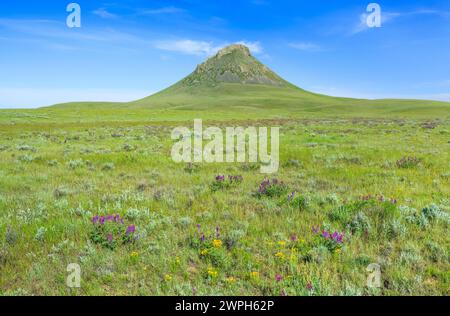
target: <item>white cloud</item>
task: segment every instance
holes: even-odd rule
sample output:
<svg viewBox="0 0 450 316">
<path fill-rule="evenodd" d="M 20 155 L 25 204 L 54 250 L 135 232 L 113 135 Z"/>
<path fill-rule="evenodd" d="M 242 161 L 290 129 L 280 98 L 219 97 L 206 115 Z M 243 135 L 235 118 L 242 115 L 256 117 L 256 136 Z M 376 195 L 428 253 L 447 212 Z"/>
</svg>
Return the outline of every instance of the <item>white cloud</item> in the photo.
<svg viewBox="0 0 450 316">
<path fill-rule="evenodd" d="M 221 48 L 214 46 L 212 42 L 198 41 L 186 39 L 187 40 L 177 40 L 159 41 L 155 43 L 155 47 L 159 49 L 164 50 L 192 55 L 211 55 L 218 51 Z"/>
<path fill-rule="evenodd" d="M 92 13 L 96 15 L 106 19 L 115 18 L 118 16 L 114 14 L 109 12 L 104 8 L 99 8 L 95 10 Z"/>
<path fill-rule="evenodd" d="M 190 55 L 207 56 L 213 55 L 226 46 L 230 45 L 230 43 L 223 44 L 219 45 L 214 44 L 214 42 L 200 41 L 193 40 L 187 39 L 182 40 L 171 40 L 157 41 L 154 46 L 158 49 L 186 54 Z M 257 54 L 262 52 L 263 50 L 259 42 L 240 41 L 235 43 L 245 45 L 249 48 L 251 52 Z"/>
<path fill-rule="evenodd" d="M 309 42 L 293 42 L 295 43 L 290 43 L 289 46 L 298 50 L 310 52 L 315 52 L 322 51 L 322 49 L 319 45 Z"/>
<path fill-rule="evenodd" d="M 174 14 L 181 13 L 185 12 L 185 10 L 177 7 L 171 6 L 169 7 L 165 7 L 154 9 L 148 9 L 139 11 L 138 14 L 143 15 L 151 15 L 170 14 Z"/>
</svg>

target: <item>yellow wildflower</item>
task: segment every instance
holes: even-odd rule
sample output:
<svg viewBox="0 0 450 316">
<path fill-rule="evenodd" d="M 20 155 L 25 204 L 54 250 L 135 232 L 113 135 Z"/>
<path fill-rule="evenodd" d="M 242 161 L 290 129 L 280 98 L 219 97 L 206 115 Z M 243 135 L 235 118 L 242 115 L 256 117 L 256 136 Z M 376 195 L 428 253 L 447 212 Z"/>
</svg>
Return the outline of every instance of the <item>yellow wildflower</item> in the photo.
<svg viewBox="0 0 450 316">
<path fill-rule="evenodd" d="M 207 272 L 210 277 L 214 278 L 218 276 L 218 271 L 216 271 L 216 270 L 212 268 L 208 268 L 208 271 Z"/>
<path fill-rule="evenodd" d="M 226 277 L 226 282 L 229 283 L 235 283 L 236 281 L 237 280 L 233 277 L 228 277 L 227 279 Z"/>
<path fill-rule="evenodd" d="M 255 279 L 259 278 L 259 272 L 255 271 L 254 271 L 250 273 L 250 276 Z"/>
<path fill-rule="evenodd" d="M 139 253 L 135 251 L 133 251 L 130 255 L 131 258 L 137 258 L 139 255 Z"/>
<path fill-rule="evenodd" d="M 204 256 L 208 254 L 208 250 L 206 249 L 204 249 L 200 251 L 200 253 L 203 257 Z"/>
<path fill-rule="evenodd" d="M 275 254 L 275 258 L 276 257 L 279 259 L 284 259 L 285 256 L 284 255 L 282 252 L 278 252 Z"/>
<path fill-rule="evenodd" d="M 164 277 L 165 281 L 169 282 L 170 281 L 172 280 L 172 276 L 170 274 L 166 274 Z"/>
<path fill-rule="evenodd" d="M 278 245 L 283 246 L 287 245 L 286 244 L 286 241 L 282 240 L 278 242 Z"/>
<path fill-rule="evenodd" d="M 222 246 L 222 241 L 218 239 L 214 239 L 212 243 L 215 248 L 218 248 Z"/>
<path fill-rule="evenodd" d="M 338 247 L 335 251 L 336 254 L 340 254 L 341 253 L 341 249 L 339 248 Z"/>
<path fill-rule="evenodd" d="M 181 262 L 180 258 L 178 257 L 175 258 L 175 263 L 178 264 L 182 263 Z"/>
</svg>

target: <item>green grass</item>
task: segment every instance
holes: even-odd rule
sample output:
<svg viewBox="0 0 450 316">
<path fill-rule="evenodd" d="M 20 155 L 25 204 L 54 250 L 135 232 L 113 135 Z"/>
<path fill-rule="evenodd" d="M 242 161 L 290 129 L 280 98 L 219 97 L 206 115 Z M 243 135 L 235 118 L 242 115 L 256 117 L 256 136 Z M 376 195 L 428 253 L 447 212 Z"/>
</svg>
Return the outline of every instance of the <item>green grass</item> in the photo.
<svg viewBox="0 0 450 316">
<path fill-rule="evenodd" d="M 312 105 L 313 101 L 327 97 L 304 94 L 311 104 L 296 103 L 285 95 L 261 100 L 252 93 L 249 99 L 267 108 L 250 111 L 252 105 L 242 100 L 217 101 L 210 112 L 199 110 L 214 98 L 203 98 L 194 106 L 194 97 L 186 99 L 186 107 L 165 109 L 158 101 L 161 96 L 128 104 L 77 104 L 25 111 L 0 111 L 0 293 L 6 295 L 32 294 L 37 295 L 180 295 L 281 295 L 449 295 L 450 281 L 448 219 L 450 203 L 449 168 L 449 121 L 445 119 L 446 104 L 420 101 L 351 101 L 329 98 L 337 102 L 334 107 Z M 192 166 L 172 163 L 170 156 L 172 127 L 182 124 L 191 128 L 193 116 L 221 126 L 256 125 L 281 126 L 281 168 L 275 176 L 287 185 L 287 192 L 297 191 L 300 199 L 288 204 L 286 194 L 257 197 L 255 193 L 264 177 L 255 164 L 203 164 Z M 91 216 L 117 213 L 136 226 L 141 238 L 133 244 L 122 244 L 112 250 L 93 242 Z M 336 250 L 312 233 L 311 227 L 317 225 L 344 232 L 343 249 Z M 382 286 L 379 290 L 366 288 L 367 265 L 378 262 L 382 268 Z M 82 270 L 82 288 L 70 289 L 65 285 L 68 263 L 79 263 Z M 213 180 L 217 174 L 243 175 L 243 182 L 217 190 Z M 437 204 L 439 217 L 434 219 L 421 210 L 432 204 Z M 386 202 L 376 200 L 363 201 L 361 196 L 384 195 Z M 409 110 L 413 104 L 427 106 L 429 111 Z M 290 108 L 269 106 L 277 100 Z M 213 238 L 222 241 L 221 247 L 214 247 Z M 204 244 L 199 241 L 201 232 L 207 236 Z M 220 237 L 214 237 L 216 227 L 220 227 Z M 434 128 L 424 128 L 424 123 L 431 123 Z M 389 202 L 392 197 L 398 201 L 395 205 Z M 298 241 L 290 241 L 295 234 Z"/>
<path fill-rule="evenodd" d="M 244 46 L 230 46 L 201 65 L 188 77 L 158 94 L 129 103 L 69 103 L 31 110 L 0 110 L 0 295 L 405 295 L 450 295 L 450 238 L 448 233 L 450 213 L 450 143 L 450 103 L 418 100 L 367 100 L 331 97 L 312 93 L 289 84 L 252 57 Z M 280 170 L 272 177 L 284 182 L 258 191 L 264 178 L 257 164 L 175 164 L 170 157 L 172 128 L 182 125 L 191 128 L 195 118 L 203 119 L 204 126 L 280 126 Z M 81 289 L 66 287 L 67 265 L 79 263 L 82 274 Z M 120 214 L 125 226 L 109 223 L 107 232 L 92 223 L 94 215 Z M 382 268 L 381 288 L 367 288 L 367 267 L 374 262 Z M 343 244 L 337 243 L 313 233 L 312 227 L 344 234 Z M 215 178 L 218 174 L 244 177 L 242 181 L 217 183 Z M 136 225 L 139 238 L 133 243 L 123 231 L 131 224 Z"/>
<path fill-rule="evenodd" d="M 193 87 L 185 87 L 178 84 L 152 96 L 139 100 L 127 103 L 113 103 L 91 102 L 61 104 L 44 108 L 28 110 L 0 110 L 0 123 L 9 124 L 59 122 L 76 122 L 80 123 L 106 121 L 183 121 L 198 118 L 223 121 L 231 120 L 266 119 L 302 119 L 327 118 L 331 119 L 348 118 L 395 119 L 409 118 L 424 119 L 433 119 L 437 118 L 446 119 L 450 118 L 450 103 L 434 101 L 414 100 L 371 100 L 339 98 L 316 94 L 301 89 L 291 85 L 281 87 L 251 84 L 221 83 L 215 86 L 205 85 Z"/>
</svg>

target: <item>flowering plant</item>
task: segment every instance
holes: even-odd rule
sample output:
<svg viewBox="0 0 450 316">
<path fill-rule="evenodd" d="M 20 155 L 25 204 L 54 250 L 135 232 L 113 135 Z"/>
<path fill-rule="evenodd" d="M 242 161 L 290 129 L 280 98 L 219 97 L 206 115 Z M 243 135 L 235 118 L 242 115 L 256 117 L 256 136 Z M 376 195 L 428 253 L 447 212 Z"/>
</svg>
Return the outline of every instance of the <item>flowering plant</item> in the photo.
<svg viewBox="0 0 450 316">
<path fill-rule="evenodd" d="M 116 215 L 111 215 L 101 216 L 97 215 L 92 218 L 93 229 L 91 233 L 91 240 L 95 243 L 99 244 L 103 246 L 111 249 L 115 249 L 119 245 L 123 244 L 130 243 L 137 239 L 136 230 L 136 226 L 132 224 L 127 226 L 122 219 L 119 214 Z"/>
<path fill-rule="evenodd" d="M 258 190 L 257 195 L 259 197 L 265 196 L 272 197 L 278 197 L 285 193 L 287 191 L 287 187 L 285 183 L 282 181 L 277 180 L 279 179 L 272 179 L 272 182 L 269 178 L 265 178 L 261 183 Z"/>
<path fill-rule="evenodd" d="M 312 230 L 313 234 L 315 235 L 319 243 L 320 243 L 326 247 L 330 252 L 334 252 L 342 248 L 344 241 L 344 234 L 337 231 L 332 232 L 325 229 L 321 230 L 319 226 L 315 227 L 313 225 Z"/>
<path fill-rule="evenodd" d="M 236 176 L 228 175 L 226 178 L 225 175 L 218 175 L 215 177 L 215 181 L 211 184 L 211 190 L 214 192 L 221 190 L 226 189 L 234 185 L 240 184 L 243 180 L 243 177 L 240 175 L 234 175 Z"/>
</svg>

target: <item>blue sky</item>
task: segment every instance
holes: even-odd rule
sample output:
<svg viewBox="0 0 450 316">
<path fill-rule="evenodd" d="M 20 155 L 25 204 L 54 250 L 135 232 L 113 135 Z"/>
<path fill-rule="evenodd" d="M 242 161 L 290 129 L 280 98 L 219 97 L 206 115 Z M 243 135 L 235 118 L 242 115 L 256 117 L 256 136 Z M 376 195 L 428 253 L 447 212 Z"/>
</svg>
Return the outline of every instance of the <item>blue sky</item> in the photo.
<svg viewBox="0 0 450 316">
<path fill-rule="evenodd" d="M 307 90 L 339 96 L 374 98 L 400 97 L 450 100 L 450 0 L 393 0 L 389 1 L 333 0 L 296 1 L 268 0 L 215 1 L 211 0 L 148 1 L 138 0 L 105 1 L 85 0 L 76 1 L 81 7 L 81 28 L 68 28 L 66 24 L 66 6 L 72 1 L 2 0 L 0 4 L 0 107 L 34 107 L 69 101 L 127 101 L 146 96 L 174 83 L 191 72 L 196 65 L 225 45 L 236 42 L 246 43 L 258 58 L 287 80 Z M 382 8 L 382 28 L 369 28 L 364 24 L 367 5 L 376 1 Z"/>
</svg>

